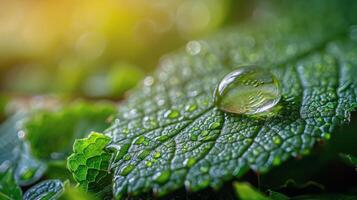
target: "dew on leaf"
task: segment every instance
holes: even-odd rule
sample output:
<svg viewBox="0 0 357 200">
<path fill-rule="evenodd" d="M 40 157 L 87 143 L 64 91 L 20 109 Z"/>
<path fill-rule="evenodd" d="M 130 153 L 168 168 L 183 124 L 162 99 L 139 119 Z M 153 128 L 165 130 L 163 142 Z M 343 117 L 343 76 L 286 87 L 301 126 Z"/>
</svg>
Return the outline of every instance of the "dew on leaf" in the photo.
<svg viewBox="0 0 357 200">
<path fill-rule="evenodd" d="M 193 141 L 197 141 L 198 137 L 196 134 L 192 133 L 189 134 L 191 140 Z"/>
<path fill-rule="evenodd" d="M 215 104 L 220 109 L 226 112 L 241 114 L 254 114 L 266 111 L 275 106 L 279 101 L 281 97 L 281 87 L 279 82 L 273 74 L 267 70 L 254 66 L 244 66 L 226 75 L 220 82 L 216 88 L 214 95 Z"/>
<path fill-rule="evenodd" d="M 180 113 L 176 110 L 170 110 L 165 113 L 165 117 L 168 118 L 172 119 L 176 118 L 180 116 Z"/>
<path fill-rule="evenodd" d="M 281 143 L 281 138 L 278 136 L 274 136 L 273 139 L 274 144 L 278 144 L 277 145 Z"/>
<path fill-rule="evenodd" d="M 189 53 L 191 55 L 196 55 L 200 53 L 202 47 L 201 46 L 200 42 L 196 41 L 191 41 L 187 43 L 186 48 L 187 53 Z"/>
<path fill-rule="evenodd" d="M 159 172 L 154 175 L 153 178 L 154 181 L 160 184 L 162 184 L 166 183 L 169 179 L 171 175 L 171 172 L 167 170 L 165 171 Z"/>
<path fill-rule="evenodd" d="M 207 173 L 209 171 L 209 167 L 205 166 L 201 166 L 200 169 L 201 172 L 203 173 Z"/>
<path fill-rule="evenodd" d="M 195 158 L 189 158 L 185 160 L 183 164 L 188 167 L 189 167 L 189 168 L 193 166 L 197 161 Z"/>
<path fill-rule="evenodd" d="M 186 112 L 187 111 L 191 112 L 197 109 L 197 105 L 196 104 L 193 104 L 186 106 L 185 110 L 186 108 Z"/>
<path fill-rule="evenodd" d="M 131 164 L 130 164 L 126 166 L 122 169 L 120 174 L 123 176 L 125 176 L 129 174 L 134 168 L 135 166 Z"/>
<path fill-rule="evenodd" d="M 147 161 L 146 164 L 147 167 L 151 167 L 152 166 L 152 162 L 151 161 Z"/>
<path fill-rule="evenodd" d="M 161 153 L 159 152 L 155 152 L 153 157 L 156 158 L 156 159 L 161 157 Z"/>
</svg>

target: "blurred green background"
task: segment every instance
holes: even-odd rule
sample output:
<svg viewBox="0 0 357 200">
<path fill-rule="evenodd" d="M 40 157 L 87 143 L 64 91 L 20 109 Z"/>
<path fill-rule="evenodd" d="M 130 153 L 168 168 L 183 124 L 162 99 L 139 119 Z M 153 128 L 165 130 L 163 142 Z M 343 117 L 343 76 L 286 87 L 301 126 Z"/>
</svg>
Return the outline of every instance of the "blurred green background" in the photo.
<svg viewBox="0 0 357 200">
<path fill-rule="evenodd" d="M 0 110 L 4 96 L 19 97 L 25 98 L 34 95 L 53 94 L 71 98 L 75 97 L 96 98 L 121 99 L 125 93 L 154 69 L 163 54 L 181 47 L 188 41 L 203 37 L 225 26 L 243 21 L 253 13 L 254 1 L 216 0 L 95 0 L 83 1 L 79 0 L 45 1 L 34 0 L 16 1 L 1 1 L 0 12 L 0 88 L 1 92 L 0 103 Z"/>
</svg>

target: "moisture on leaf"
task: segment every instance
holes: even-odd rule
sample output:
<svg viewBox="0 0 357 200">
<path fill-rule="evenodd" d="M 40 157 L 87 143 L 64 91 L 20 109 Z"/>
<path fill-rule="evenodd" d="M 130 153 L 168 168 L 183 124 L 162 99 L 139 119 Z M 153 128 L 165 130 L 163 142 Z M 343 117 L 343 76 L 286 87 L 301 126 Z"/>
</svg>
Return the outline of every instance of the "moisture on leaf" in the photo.
<svg viewBox="0 0 357 200">
<path fill-rule="evenodd" d="M 46 169 L 46 165 L 44 163 L 33 157 L 30 151 L 28 143 L 23 141 L 22 139 L 25 133 L 23 130 L 23 121 L 25 118 L 26 114 L 22 113 L 19 113 L 14 115 L 8 119 L 0 125 L 0 152 L 2 152 L 0 156 L 0 164 L 6 162 L 10 163 L 13 166 L 16 179 L 20 185 L 28 185 L 33 183 L 39 179 L 43 174 Z"/>
<path fill-rule="evenodd" d="M 189 190 L 194 191 L 209 187 L 218 188 L 226 181 L 243 175 L 249 168 L 261 172 L 266 172 L 274 166 L 279 165 L 291 157 L 308 154 L 317 140 L 328 140 L 336 127 L 348 121 L 352 110 L 356 107 L 357 69 L 357 43 L 351 40 L 349 36 L 350 25 L 357 19 L 353 10 L 354 4 L 347 7 L 332 1 L 322 5 L 298 3 L 288 9 L 281 8 L 267 16 L 258 16 L 252 21 L 235 28 L 225 30 L 208 39 L 199 41 L 200 51 L 194 54 L 181 51 L 164 57 L 157 72 L 149 83 L 144 81 L 144 86 L 129 97 L 126 103 L 122 104 L 115 123 L 104 133 L 112 138 L 111 144 L 120 148 L 112 167 L 114 171 L 114 194 L 117 198 L 131 194 L 136 195 L 151 191 L 160 196 L 185 186 Z M 271 71 L 282 84 L 282 97 L 278 105 L 281 108 L 268 117 L 256 117 L 225 113 L 216 108 L 213 101 L 214 90 L 221 79 L 239 65 L 255 64 Z"/>
<path fill-rule="evenodd" d="M 64 191 L 65 185 L 62 181 L 54 179 L 49 180 L 43 181 L 33 186 L 29 189 L 26 192 L 23 197 L 24 200 L 40 200 L 38 199 L 45 200 L 55 200 L 59 198 L 62 194 Z"/>
</svg>

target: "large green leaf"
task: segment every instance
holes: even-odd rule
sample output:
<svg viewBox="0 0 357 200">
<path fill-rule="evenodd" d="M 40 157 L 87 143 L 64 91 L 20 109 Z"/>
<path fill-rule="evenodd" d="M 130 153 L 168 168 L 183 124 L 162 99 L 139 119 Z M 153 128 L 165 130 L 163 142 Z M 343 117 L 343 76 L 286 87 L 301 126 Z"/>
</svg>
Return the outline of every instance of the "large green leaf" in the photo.
<svg viewBox="0 0 357 200">
<path fill-rule="evenodd" d="M 313 1 L 299 3 L 290 2 L 271 10 L 257 8 L 253 19 L 245 24 L 225 30 L 206 40 L 189 43 L 186 51 L 180 51 L 163 58 L 157 73 L 152 77 L 145 79 L 143 87 L 132 94 L 122 106 L 115 122 L 105 133 L 112 138 L 111 146 L 115 146 L 119 149 L 111 168 L 114 172 L 114 194 L 116 198 L 131 194 L 136 195 L 153 190 L 159 196 L 185 186 L 189 190 L 195 191 L 209 186 L 217 188 L 225 181 L 242 175 L 250 168 L 260 172 L 264 172 L 293 156 L 307 154 L 317 140 L 330 138 L 332 132 L 336 126 L 348 121 L 351 111 L 356 107 L 357 75 L 357 43 L 350 38 L 350 26 L 356 19 L 356 4 L 352 1 L 343 3 L 327 1 L 320 5 Z M 280 110 L 265 117 L 258 117 L 225 113 L 215 107 L 213 101 L 213 91 L 223 76 L 244 64 L 254 64 L 271 70 L 281 82 L 283 95 L 279 104 Z"/>
</svg>

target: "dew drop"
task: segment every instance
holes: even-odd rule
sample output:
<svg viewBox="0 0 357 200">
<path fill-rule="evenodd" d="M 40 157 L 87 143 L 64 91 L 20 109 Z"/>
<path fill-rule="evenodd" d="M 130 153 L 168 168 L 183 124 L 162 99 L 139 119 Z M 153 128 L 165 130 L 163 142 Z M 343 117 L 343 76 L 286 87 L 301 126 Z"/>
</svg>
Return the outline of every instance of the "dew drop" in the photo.
<svg viewBox="0 0 357 200">
<path fill-rule="evenodd" d="M 198 161 L 194 158 L 189 158 L 185 160 L 183 164 L 188 167 L 190 168 Z"/>
<path fill-rule="evenodd" d="M 171 172 L 167 170 L 168 171 L 164 171 L 156 173 L 153 177 L 153 180 L 158 183 L 161 184 L 162 184 L 166 183 L 169 179 L 171 175 Z"/>
<path fill-rule="evenodd" d="M 131 164 L 130 164 L 126 166 L 122 169 L 120 174 L 123 176 L 125 176 L 129 174 L 134 168 L 135 166 Z"/>
<path fill-rule="evenodd" d="M 156 157 L 156 159 L 161 157 L 161 153 L 159 152 L 155 152 L 153 156 L 155 159 Z"/>
<path fill-rule="evenodd" d="M 165 115 L 166 118 L 171 118 L 172 119 L 176 118 L 180 116 L 180 113 L 176 110 L 170 110 L 166 112 Z"/>
<path fill-rule="evenodd" d="M 216 106 L 220 109 L 227 112 L 239 114 L 254 114 L 266 111 L 275 106 L 279 101 L 281 97 L 281 87 L 279 82 L 273 74 L 267 70 L 254 66 L 244 66 L 226 75 L 217 86 L 214 96 Z"/>
<path fill-rule="evenodd" d="M 151 167 L 152 166 L 152 162 L 151 161 L 147 161 L 146 164 L 147 167 Z"/>
<path fill-rule="evenodd" d="M 199 54 L 201 50 L 201 46 L 200 42 L 196 41 L 191 41 L 187 43 L 186 48 L 187 53 L 192 54 L 190 55 L 195 55 Z"/>
<path fill-rule="evenodd" d="M 192 133 L 189 134 L 191 141 L 197 141 L 198 140 L 198 136 L 196 134 Z"/>
</svg>

